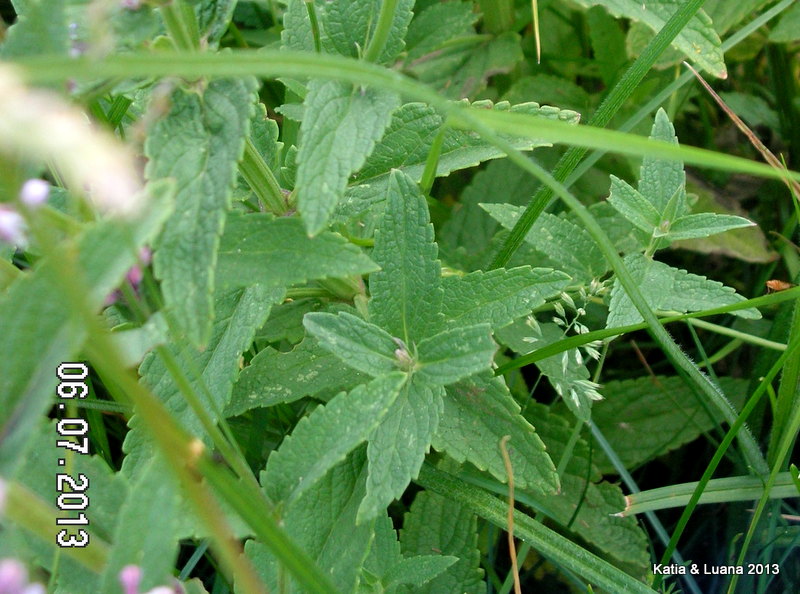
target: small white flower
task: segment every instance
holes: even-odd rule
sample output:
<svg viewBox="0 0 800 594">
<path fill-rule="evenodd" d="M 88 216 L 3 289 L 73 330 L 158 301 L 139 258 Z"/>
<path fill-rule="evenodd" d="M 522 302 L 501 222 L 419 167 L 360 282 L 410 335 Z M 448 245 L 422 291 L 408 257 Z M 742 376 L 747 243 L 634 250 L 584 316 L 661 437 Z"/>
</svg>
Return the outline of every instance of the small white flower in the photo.
<svg viewBox="0 0 800 594">
<path fill-rule="evenodd" d="M 28 179 L 23 185 L 20 191 L 19 197 L 22 203 L 31 208 L 35 208 L 46 202 L 50 192 L 50 184 L 42 179 Z"/>
<path fill-rule="evenodd" d="M 565 310 L 563 306 L 560 302 L 555 302 L 554 304 L 554 308 L 557 314 L 561 317 L 565 317 Z"/>
<path fill-rule="evenodd" d="M 27 242 L 25 221 L 19 213 L 11 207 L 0 205 L 0 240 L 14 246 L 25 246 Z"/>
<path fill-rule="evenodd" d="M 563 291 L 560 295 L 561 299 L 566 303 L 572 308 L 574 309 L 575 308 L 575 304 L 572 298 L 568 293 L 564 292 Z"/>
</svg>

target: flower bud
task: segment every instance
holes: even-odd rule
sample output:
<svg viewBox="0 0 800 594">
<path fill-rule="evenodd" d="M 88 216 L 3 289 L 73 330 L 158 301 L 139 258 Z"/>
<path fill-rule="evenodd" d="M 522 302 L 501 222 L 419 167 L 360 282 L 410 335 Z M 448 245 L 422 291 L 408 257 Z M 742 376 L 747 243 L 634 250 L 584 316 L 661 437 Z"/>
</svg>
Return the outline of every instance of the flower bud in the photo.
<svg viewBox="0 0 800 594">
<path fill-rule="evenodd" d="M 120 572 L 118 576 L 119 581 L 122 586 L 124 594 L 138 594 L 142 575 L 140 567 L 133 565 L 126 565 Z"/>
<path fill-rule="evenodd" d="M 16 246 L 24 246 L 27 242 L 27 238 L 25 232 L 26 228 L 24 219 L 17 211 L 8 206 L 0 205 L 0 241 Z"/>
<path fill-rule="evenodd" d="M 22 594 L 25 587 L 28 583 L 28 573 L 26 568 L 19 560 L 9 558 L 0 560 L 0 594 Z"/>
</svg>

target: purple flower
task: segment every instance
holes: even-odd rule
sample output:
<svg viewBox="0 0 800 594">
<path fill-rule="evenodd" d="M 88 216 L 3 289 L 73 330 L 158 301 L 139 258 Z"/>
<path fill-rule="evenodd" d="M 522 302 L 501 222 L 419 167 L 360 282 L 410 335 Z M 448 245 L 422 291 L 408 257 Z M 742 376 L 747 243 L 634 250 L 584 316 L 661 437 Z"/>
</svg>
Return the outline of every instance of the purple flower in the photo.
<svg viewBox="0 0 800 594">
<path fill-rule="evenodd" d="M 45 589 L 41 584 L 35 583 L 29 583 L 27 570 L 24 564 L 15 559 L 2 559 L 0 562 L 0 594 L 45 594 Z"/>
<path fill-rule="evenodd" d="M 133 565 L 127 565 L 119 572 L 119 580 L 122 586 L 124 594 L 138 594 L 142 572 L 139 566 Z"/>
<path fill-rule="evenodd" d="M 22 216 L 15 210 L 8 206 L 0 205 L 0 241 L 16 246 L 23 246 L 28 242 L 25 233 L 25 222 Z"/>
<path fill-rule="evenodd" d="M 50 189 L 50 184 L 42 179 L 28 179 L 23 185 L 20 191 L 19 197 L 22 202 L 29 207 L 34 208 L 38 207 L 46 201 L 49 195 Z"/>
</svg>

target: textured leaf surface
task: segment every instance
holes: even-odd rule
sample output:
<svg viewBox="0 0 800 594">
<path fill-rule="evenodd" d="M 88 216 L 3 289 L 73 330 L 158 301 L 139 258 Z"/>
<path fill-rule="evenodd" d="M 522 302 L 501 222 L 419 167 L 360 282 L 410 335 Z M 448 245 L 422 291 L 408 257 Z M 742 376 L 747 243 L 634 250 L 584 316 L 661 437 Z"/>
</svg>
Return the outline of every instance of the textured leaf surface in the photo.
<svg viewBox="0 0 800 594">
<path fill-rule="evenodd" d="M 398 366 L 394 352 L 399 346 L 388 333 L 377 326 L 345 312 L 336 315 L 322 312 L 311 312 L 304 317 L 304 324 L 308 332 L 316 337 L 322 347 L 336 356 L 345 364 L 357 370 L 372 376 L 377 376 L 397 370 Z"/>
<path fill-rule="evenodd" d="M 619 486 L 601 481 L 601 475 L 591 461 L 591 454 L 585 441 L 578 440 L 565 468 L 559 492 L 545 497 L 533 494 L 547 515 L 599 549 L 635 576 L 644 579 L 650 569 L 647 537 L 637 523 L 625 521 L 632 518 L 621 518 L 613 516 L 624 507 L 624 496 Z M 528 409 L 530 418 L 538 419 L 539 434 L 554 460 L 561 460 L 572 431 L 571 422 L 548 411 L 543 405 L 533 405 Z M 570 525 L 579 503 L 581 508 Z"/>
<path fill-rule="evenodd" d="M 356 176 L 347 198 L 349 210 L 356 210 L 371 201 L 383 200 L 391 171 L 397 168 L 416 182 L 420 181 L 431 146 L 444 121 L 434 109 L 422 103 L 407 103 L 394 112 L 391 122 L 383 137 Z M 474 134 L 460 130 L 446 129 L 435 176 L 445 176 L 454 171 L 477 165 L 484 161 L 505 157 L 504 153 Z M 504 111 L 529 114 L 533 117 L 542 117 L 577 124 L 580 117 L 577 112 L 531 103 L 525 103 L 512 106 L 507 102 L 491 103 L 486 100 L 473 105 Z M 521 151 L 551 144 L 536 139 L 504 137 Z"/>
<path fill-rule="evenodd" d="M 371 256 L 381 268 L 380 272 L 370 275 L 369 284 L 372 297 L 369 303 L 371 321 L 385 329 L 393 336 L 401 338 L 407 345 L 433 333 L 441 322 L 442 290 L 440 286 L 441 265 L 437 259 L 438 252 L 426 202 L 416 185 L 409 177 L 400 172 L 392 172 L 387 190 L 387 202 L 383 220 L 375 236 L 375 247 Z"/>
<path fill-rule="evenodd" d="M 141 588 L 154 588 L 169 582 L 178 553 L 177 512 L 181 498 L 171 475 L 161 458 L 157 457 L 151 460 L 146 468 L 131 486 L 130 495 L 118 510 L 119 518 L 115 532 L 110 556 L 101 580 L 103 593 L 115 591 L 119 588 L 119 572 L 127 565 L 139 565 L 143 570 Z"/>
<path fill-rule="evenodd" d="M 390 122 L 392 112 L 399 104 L 399 97 L 392 92 L 360 87 L 338 81 L 311 81 L 305 103 L 305 115 L 301 124 L 301 144 L 297 155 L 298 163 L 296 186 L 298 205 L 308 232 L 312 236 L 324 229 L 337 204 L 344 194 L 349 176 L 361 167 Z"/>
<path fill-rule="evenodd" d="M 739 302 L 745 299 L 733 289 L 715 281 L 671 267 L 663 263 L 649 259 L 638 253 L 625 257 L 624 262 L 651 308 L 655 310 L 668 311 L 676 311 L 682 313 L 714 308 Z M 642 322 L 642 318 L 620 285 L 618 280 L 615 280 L 609 305 L 608 328 Z M 757 310 L 750 308 L 730 313 L 744 318 L 757 319 L 761 317 Z"/>
<path fill-rule="evenodd" d="M 689 386 L 679 377 L 656 376 L 622 381 L 611 381 L 604 384 L 604 391 L 608 400 L 596 408 L 592 417 L 626 467 L 631 470 L 644 463 L 693 440 L 718 425 L 719 421 L 711 415 Z M 742 405 L 748 395 L 748 380 L 720 377 L 720 387 L 737 408 Z M 604 474 L 613 474 L 617 471 L 599 450 L 595 449 L 596 463 Z"/>
<path fill-rule="evenodd" d="M 639 192 L 651 202 L 659 214 L 663 217 L 666 211 L 669 201 L 676 192 L 681 192 L 686 180 L 683 162 L 666 160 L 651 157 L 644 157 L 640 171 Z M 649 138 L 678 146 L 678 141 L 674 129 L 664 109 L 659 109 L 656 114 Z M 679 216 L 686 214 L 686 210 L 680 209 L 675 213 Z"/>
<path fill-rule="evenodd" d="M 753 222 L 741 217 L 730 215 L 723 215 L 711 213 L 700 213 L 677 219 L 670 227 L 668 237 L 672 240 L 679 240 L 705 237 L 735 229 L 755 226 Z"/>
<path fill-rule="evenodd" d="M 409 511 L 405 516 L 401 533 L 401 542 L 403 553 L 407 555 L 422 555 L 434 551 L 457 558 L 457 562 L 448 568 L 445 572 L 422 587 L 418 586 L 412 591 L 421 594 L 481 594 L 486 592 L 486 584 L 482 581 L 483 571 L 480 567 L 480 553 L 477 547 L 477 523 L 475 515 L 456 502 L 448 501 L 442 496 L 423 491 L 417 494 Z"/>
<path fill-rule="evenodd" d="M 284 528 L 320 569 L 326 573 L 341 592 L 352 592 L 355 588 L 359 573 L 369 550 L 372 534 L 372 521 L 356 525 L 356 513 L 364 492 L 366 469 L 363 448 L 359 448 L 343 462 L 335 467 L 301 497 L 286 507 L 282 519 Z M 249 539 L 245 546 L 246 555 L 254 561 L 254 566 L 264 579 L 269 592 L 279 592 L 278 564 L 265 545 Z M 295 593 L 306 592 L 291 580 L 280 579 L 285 591 Z M 263 472 L 261 478 L 262 485 L 268 485 L 269 477 Z"/>
<path fill-rule="evenodd" d="M 230 402 L 225 410 L 225 417 L 238 415 L 253 408 L 272 406 L 279 403 L 288 403 L 304 397 L 334 390 L 346 389 L 366 381 L 368 377 L 347 366 L 342 365 L 341 360 L 333 354 L 319 346 L 315 339 L 307 338 L 290 352 L 281 352 L 271 348 L 263 349 L 240 374 L 232 392 Z"/>
<path fill-rule="evenodd" d="M 508 449 L 514 471 L 515 483 L 523 488 L 549 493 L 558 489 L 558 480 L 553 463 L 531 424 L 520 415 L 520 409 L 501 378 L 494 378 L 488 373 L 482 373 L 448 387 L 444 403 L 444 412 L 432 444 L 436 450 L 445 452 L 457 462 L 469 462 L 479 469 L 488 472 L 501 482 L 507 482 L 507 474 L 499 447 L 499 442 L 505 435 L 509 435 Z"/>
<path fill-rule="evenodd" d="M 493 329 L 501 328 L 543 304 L 547 298 L 557 295 L 569 282 L 569 278 L 566 274 L 549 269 L 524 267 L 509 269 L 501 269 L 485 272 L 477 271 L 461 277 L 451 276 L 442 279 L 442 286 L 444 291 L 443 312 L 449 324 L 460 326 L 483 323 L 489 323 Z"/>
<path fill-rule="evenodd" d="M 256 286 L 244 290 L 238 289 L 228 291 L 219 295 L 216 301 L 217 317 L 212 329 L 212 334 L 207 348 L 199 352 L 190 347 L 173 343 L 167 347 L 175 358 L 184 365 L 188 379 L 210 417 L 216 421 L 228 402 L 234 380 L 239 370 L 239 358 L 252 342 L 255 332 L 265 321 L 273 303 L 282 300 L 284 291 Z M 179 423 L 188 431 L 202 435 L 202 426 L 184 397 L 161 357 L 153 352 L 146 357 L 139 370 L 142 380 L 165 405 Z M 128 454 L 123 463 L 123 470 L 128 476 L 137 471 L 151 455 L 152 442 L 141 426 L 138 416 L 134 415 L 129 422 L 131 430 L 126 437 L 123 450 Z"/>
<path fill-rule="evenodd" d="M 542 213 L 524 239 L 536 249 L 544 253 L 554 262 L 558 263 L 562 270 L 578 281 L 588 281 L 603 275 L 609 268 L 602 254 L 596 244 L 585 230 L 565 218 L 546 213 Z M 511 229 L 524 211 L 524 207 L 505 204 L 481 204 L 483 208 L 505 228 Z"/>
<path fill-rule="evenodd" d="M 419 555 L 401 559 L 385 576 L 387 591 L 402 585 L 413 586 L 413 590 L 404 589 L 400 591 L 411 591 L 418 592 L 420 587 L 426 584 L 452 566 L 458 560 L 455 556 L 435 555 Z"/>
<path fill-rule="evenodd" d="M 322 48 L 330 52 L 357 58 L 364 52 L 374 32 L 382 2 L 382 0 L 328 0 L 323 6 L 321 20 L 326 34 L 322 41 Z M 388 63 L 394 60 L 404 47 L 404 37 L 412 16 L 413 0 L 399 0 L 396 5 L 389 36 L 378 59 L 378 63 Z"/>
<path fill-rule="evenodd" d="M 488 368 L 491 363 L 497 347 L 491 337 L 491 327 L 487 324 L 478 324 L 472 326 L 458 327 L 447 330 L 417 343 L 420 369 L 415 373 L 420 380 L 431 384 L 448 385 Z"/>
<path fill-rule="evenodd" d="M 359 508 L 357 521 L 362 522 L 374 518 L 384 510 L 389 503 L 403 493 L 411 480 L 417 476 L 438 426 L 441 413 L 444 390 L 441 386 L 432 387 L 424 384 L 412 376 L 411 381 L 407 382 L 385 418 L 370 437 L 368 448 L 369 472 L 366 495 Z"/>
<path fill-rule="evenodd" d="M 145 145 L 145 153 L 148 159 L 146 174 L 149 179 L 173 178 L 176 182 L 176 207 L 161 236 L 154 257 L 154 270 L 161 280 L 165 304 L 180 323 L 190 341 L 201 346 L 208 340 L 214 313 L 213 306 L 214 269 L 217 259 L 217 252 L 237 172 L 237 163 L 242 154 L 253 110 L 255 81 L 250 79 L 234 80 L 218 80 L 210 81 L 203 94 L 178 89 L 172 94 L 170 113 L 152 127 Z"/>
<path fill-rule="evenodd" d="M 360 385 L 349 393 L 341 392 L 326 405 L 317 407 L 310 415 L 301 419 L 295 427 L 291 435 L 285 438 L 279 449 L 271 454 L 267 463 L 265 489 L 272 499 L 279 501 L 294 500 L 314 485 L 333 467 L 342 461 L 347 455 L 368 437 L 388 411 L 397 396 L 406 376 L 399 371 L 376 379 L 369 383 Z"/>
<path fill-rule="evenodd" d="M 431 4 L 416 15 L 408 29 L 406 40 L 407 51 L 406 64 L 411 63 L 424 55 L 439 49 L 442 44 L 455 36 L 472 32 L 472 25 L 478 20 L 479 16 L 473 9 L 472 4 L 465 2 L 447 2 Z"/>
<path fill-rule="evenodd" d="M 711 20 L 705 12 L 699 11 L 673 41 L 673 45 L 684 53 L 687 57 L 709 73 L 724 79 L 727 75 L 719 37 L 714 28 Z M 627 18 L 644 23 L 654 31 L 659 32 L 681 4 L 680 0 L 649 0 L 645 2 L 638 0 L 574 0 L 579 4 L 586 7 L 597 5 L 603 6 L 614 16 Z"/>
<path fill-rule="evenodd" d="M 266 214 L 231 215 L 220 245 L 217 283 L 224 287 L 238 287 L 256 284 L 273 287 L 281 287 L 314 279 L 341 277 L 375 271 L 378 267 L 356 247 L 337 234 L 326 232 L 312 238 L 308 237 L 300 220 L 293 218 L 275 218 Z"/>
<path fill-rule="evenodd" d="M 652 234 L 653 230 L 658 227 L 661 221 L 661 214 L 648 199 L 624 181 L 611 174 L 611 188 L 608 202 L 630 222 L 643 231 Z"/>
<path fill-rule="evenodd" d="M 57 380 L 55 371 L 60 362 L 72 360 L 86 336 L 84 326 L 70 308 L 65 307 L 61 275 L 55 270 L 51 261 L 43 260 L 30 272 L 21 275 L 0 298 L 0 317 L 3 327 L 0 337 L 0 352 L 15 355 L 0 357 L 0 474 L 7 475 L 19 461 L 18 453 L 30 435 L 31 429 L 47 409 L 54 397 Z M 64 249 L 77 250 L 77 268 L 80 272 L 90 299 L 88 306 L 93 311 L 99 310 L 105 298 L 123 279 L 127 271 L 137 260 L 137 249 L 152 239 L 169 213 L 170 205 L 168 188 L 162 184 L 151 188 L 153 198 L 142 220 L 129 222 L 106 220 L 91 226 L 77 239 L 77 245 Z"/>
</svg>

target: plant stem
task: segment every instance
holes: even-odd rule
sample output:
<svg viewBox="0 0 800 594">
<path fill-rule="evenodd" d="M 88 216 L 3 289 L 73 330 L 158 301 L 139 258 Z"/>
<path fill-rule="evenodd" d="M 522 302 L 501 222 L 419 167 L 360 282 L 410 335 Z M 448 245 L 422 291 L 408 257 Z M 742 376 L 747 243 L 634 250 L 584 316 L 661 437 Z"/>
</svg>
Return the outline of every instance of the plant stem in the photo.
<svg viewBox="0 0 800 594">
<path fill-rule="evenodd" d="M 484 28 L 491 33 L 498 34 L 511 30 L 514 24 L 514 4 L 513 0 L 479 0 L 479 4 L 483 17 Z"/>
<path fill-rule="evenodd" d="M 706 0 L 688 0 L 680 6 L 631 66 L 624 74 L 603 101 L 588 124 L 590 126 L 604 128 L 636 88 L 658 58 L 702 6 Z M 492 262 L 489 268 L 497 268 L 505 266 L 515 251 L 519 248 L 528 232 L 553 197 L 553 190 L 544 184 L 533 198 L 513 228 L 509 236 Z M 570 147 L 559 161 L 553 172 L 553 177 L 559 182 L 564 181 L 580 162 L 588 149 L 580 147 Z"/>
<path fill-rule="evenodd" d="M 181 0 L 170 0 L 159 7 L 166 28 L 175 45 L 177 50 L 185 52 L 195 52 L 199 47 L 199 30 L 195 14 L 193 9 Z"/>
<path fill-rule="evenodd" d="M 776 342 L 723 326 L 711 323 L 700 319 L 693 318 L 689 318 L 685 321 L 690 325 L 712 331 L 718 334 L 736 338 L 743 342 L 745 342 L 766 348 L 779 351 L 783 351 L 787 348 L 785 344 Z"/>
<path fill-rule="evenodd" d="M 283 193 L 273 173 L 259 153 L 252 140 L 248 137 L 245 144 L 245 150 L 239 168 L 245 180 L 258 198 L 260 203 L 264 205 L 268 211 L 279 216 L 284 215 L 287 210 L 287 205 L 284 199 Z"/>
<path fill-rule="evenodd" d="M 309 18 L 314 46 L 316 53 L 321 53 L 321 45 L 320 32 L 314 0 L 305 0 L 306 7 Z"/>
<path fill-rule="evenodd" d="M 389 37 L 393 23 L 398 0 L 383 0 L 381 6 L 376 29 L 369 42 L 364 53 L 364 60 L 371 62 L 378 62 L 385 47 Z"/>
</svg>

